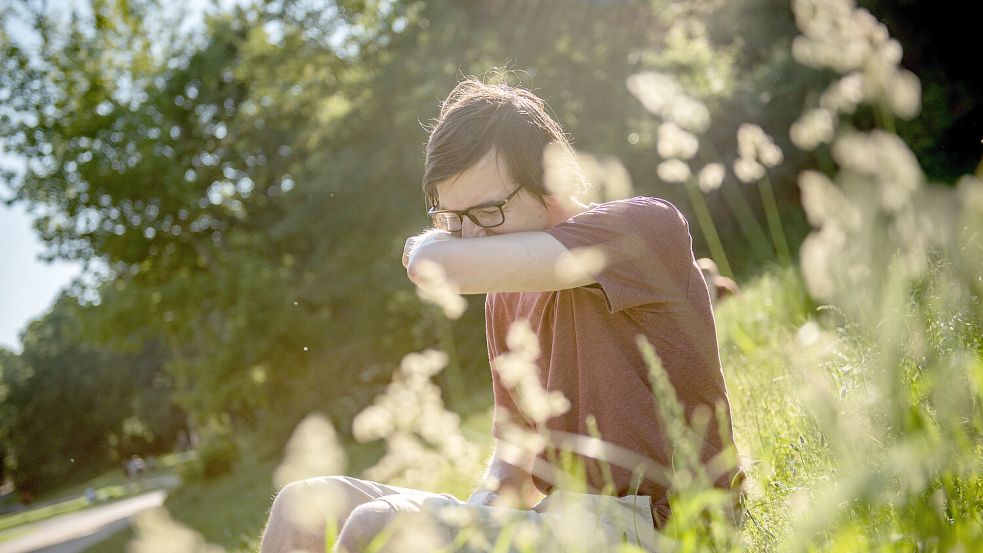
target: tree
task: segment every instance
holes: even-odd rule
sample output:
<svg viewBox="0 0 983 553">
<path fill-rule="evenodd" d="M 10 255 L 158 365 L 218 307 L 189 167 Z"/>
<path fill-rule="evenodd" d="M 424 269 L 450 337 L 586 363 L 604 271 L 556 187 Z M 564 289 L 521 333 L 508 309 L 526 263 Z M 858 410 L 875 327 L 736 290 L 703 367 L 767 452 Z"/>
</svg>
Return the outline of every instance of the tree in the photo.
<svg viewBox="0 0 983 553">
<path fill-rule="evenodd" d="M 107 463 L 132 453 L 160 453 L 172 446 L 178 430 L 184 426 L 184 417 L 170 401 L 170 389 L 162 369 L 162 350 L 148 341 L 136 352 L 115 351 L 92 342 L 85 335 L 86 308 L 64 293 L 45 316 L 31 323 L 23 335 L 24 349 L 18 357 L 4 350 L 0 363 L 6 393 L 0 406 L 5 415 L 1 438 L 6 448 L 12 474 L 19 489 L 37 491 L 58 485 L 75 473 L 104 469 Z"/>
<path fill-rule="evenodd" d="M 0 93 L 9 109 L 0 111 L 0 141 L 29 162 L 26 174 L 9 182 L 15 200 L 38 208 L 37 230 L 55 257 L 87 259 L 107 268 L 101 284 L 80 297 L 99 299 L 88 319 L 91 333 L 107 343 L 136 329 L 131 347 L 159 339 L 178 403 L 198 422 L 228 415 L 235 424 L 280 435 L 314 407 L 346 421 L 388 380 L 388 369 L 406 352 L 449 339 L 448 325 L 419 305 L 398 261 L 403 239 L 426 224 L 419 186 L 426 123 L 461 74 L 482 74 L 494 66 L 516 69 L 502 76 L 530 87 L 547 100 L 582 150 L 623 159 L 638 193 L 662 196 L 689 210 L 683 188 L 658 181 L 655 148 L 659 124 L 625 88 L 626 77 L 647 69 L 670 74 L 709 107 L 713 124 L 702 137 L 698 165 L 735 160 L 736 129 L 747 120 L 758 122 L 787 147 L 785 131 L 831 76 L 800 66 L 787 54 L 796 28 L 785 0 L 580 2 L 497 0 L 480 1 L 298 2 L 283 0 L 258 3 L 214 15 L 200 31 L 186 32 L 154 2 L 92 3 L 92 16 L 77 14 L 61 25 L 36 9 L 40 48 L 33 52 L 0 32 Z M 753 210 L 731 210 L 743 193 L 735 181 L 707 199 L 729 250 L 741 253 L 738 273 L 753 273 L 774 255 L 757 250 L 738 231 L 738 220 L 760 216 Z M 458 364 L 480 390 L 488 377 L 480 325 L 480 299 L 474 300 L 457 334 Z M 789 171 L 775 174 L 775 186 L 794 240 L 807 232 L 792 174 L 824 159 L 790 155 Z M 696 232 L 698 254 L 706 251 Z"/>
</svg>

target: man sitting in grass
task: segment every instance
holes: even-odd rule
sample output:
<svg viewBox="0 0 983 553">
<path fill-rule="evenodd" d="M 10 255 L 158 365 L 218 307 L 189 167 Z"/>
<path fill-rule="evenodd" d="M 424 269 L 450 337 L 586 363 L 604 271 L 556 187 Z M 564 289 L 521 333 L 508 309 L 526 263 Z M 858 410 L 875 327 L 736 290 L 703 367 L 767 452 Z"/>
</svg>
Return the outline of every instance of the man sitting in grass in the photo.
<svg viewBox="0 0 983 553">
<path fill-rule="evenodd" d="M 277 495 L 263 539 L 263 551 L 324 551 L 326 525 L 340 529 L 336 549 L 353 553 L 389 538 L 385 547 L 397 549 L 390 525 L 401 514 L 432 514 L 428 527 L 435 546 L 453 542 L 456 528 L 434 514 L 441 506 L 463 506 L 491 535 L 500 530 L 503 520 L 520 520 L 541 534 L 581 530 L 563 525 L 558 504 L 573 502 L 601 514 L 593 519 L 597 536 L 654 550 L 657 531 L 670 516 L 671 471 L 680 463 L 650 388 L 648 367 L 639 348 L 639 336 L 653 346 L 688 421 L 703 421 L 705 430 L 698 454 L 711 483 L 720 488 L 737 490 L 741 477 L 733 442 L 728 398 L 719 360 L 712 311 L 706 283 L 694 257 L 688 223 L 673 205 L 657 198 L 641 197 L 587 205 L 571 194 L 546 190 L 542 156 L 547 145 L 573 156 L 572 148 L 559 125 L 547 114 L 543 101 L 525 89 L 467 79 L 450 92 L 433 127 L 427 147 L 423 189 L 435 228 L 407 240 L 403 258 L 409 278 L 422 286 L 431 286 L 431 270 L 439 265 L 445 278 L 465 294 L 485 294 L 486 331 L 496 407 L 492 431 L 497 444 L 482 484 L 465 503 L 449 495 L 402 488 L 341 476 L 328 476 L 290 484 Z M 517 321 L 533 330 L 540 354 L 534 366 L 545 392 L 561 392 L 570 406 L 542 421 L 528 412 L 518 394 L 497 369 L 495 360 L 510 351 L 509 332 Z M 587 493 L 560 490 L 562 457 L 581 464 Z M 304 501 L 311 497 L 331 497 L 332 510 L 315 524 L 299 525 L 297 513 L 319 508 Z M 530 453 L 515 443 L 518 429 L 543 437 L 547 446 Z"/>
</svg>

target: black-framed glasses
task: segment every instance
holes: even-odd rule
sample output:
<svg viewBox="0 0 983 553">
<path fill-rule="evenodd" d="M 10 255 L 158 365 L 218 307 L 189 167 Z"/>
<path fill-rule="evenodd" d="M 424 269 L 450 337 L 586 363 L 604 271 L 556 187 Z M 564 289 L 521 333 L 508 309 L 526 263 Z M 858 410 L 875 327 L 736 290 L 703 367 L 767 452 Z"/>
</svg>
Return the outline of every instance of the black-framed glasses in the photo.
<svg viewBox="0 0 983 553">
<path fill-rule="evenodd" d="M 463 211 L 430 208 L 427 212 L 436 228 L 450 232 L 460 232 L 463 225 L 463 217 L 467 217 L 476 225 L 483 228 L 490 228 L 502 225 L 505 221 L 504 208 L 508 203 L 524 186 L 520 185 L 500 202 L 494 202 L 475 206 Z"/>
</svg>

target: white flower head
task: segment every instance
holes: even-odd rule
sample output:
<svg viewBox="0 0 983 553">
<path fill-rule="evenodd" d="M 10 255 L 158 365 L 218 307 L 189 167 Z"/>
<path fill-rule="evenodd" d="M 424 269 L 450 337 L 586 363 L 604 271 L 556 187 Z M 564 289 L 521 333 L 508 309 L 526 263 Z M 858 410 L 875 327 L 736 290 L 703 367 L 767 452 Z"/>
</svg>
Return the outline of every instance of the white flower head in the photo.
<svg viewBox="0 0 983 553">
<path fill-rule="evenodd" d="M 790 136 L 793 143 L 799 148 L 806 151 L 814 150 L 819 144 L 829 144 L 833 139 L 837 121 L 829 110 L 816 108 L 807 111 L 790 127 Z"/>
<path fill-rule="evenodd" d="M 530 360 L 534 360 L 539 357 L 540 351 L 539 342 L 528 321 L 523 319 L 519 319 L 512 323 L 508 331 L 506 338 L 506 343 L 510 352 L 520 355 L 525 359 Z"/>
<path fill-rule="evenodd" d="M 577 152 L 557 144 L 550 144 L 545 148 L 543 157 L 545 187 L 552 194 L 564 197 L 573 196 L 584 202 L 599 202 L 627 198 L 633 195 L 630 175 L 622 163 L 613 157 L 599 159 L 587 153 Z"/>
<path fill-rule="evenodd" d="M 552 194 L 563 197 L 573 196 L 579 197 L 587 193 L 588 186 L 582 171 L 576 155 L 568 148 L 556 143 L 550 143 L 543 150 L 544 187 Z"/>
<path fill-rule="evenodd" d="M 657 148 L 660 156 L 664 158 L 677 158 L 687 160 L 692 158 L 697 152 L 699 148 L 699 142 L 696 136 L 684 130 L 674 123 L 669 122 L 661 124 L 658 130 L 658 143 Z"/>
<path fill-rule="evenodd" d="M 753 159 L 756 158 L 759 143 L 767 139 L 765 133 L 758 125 L 747 123 L 743 123 L 738 127 L 737 134 L 738 152 L 740 157 Z"/>
<path fill-rule="evenodd" d="M 519 319 L 512 324 L 506 338 L 509 351 L 498 355 L 492 362 L 492 368 L 499 376 L 506 387 L 512 390 L 522 414 L 528 419 L 536 423 L 542 423 L 570 409 L 570 403 L 558 390 L 546 391 L 540 379 L 540 371 L 536 360 L 540 354 L 539 340 L 525 319 Z"/>
<path fill-rule="evenodd" d="M 888 106 L 895 114 L 904 119 L 911 119 L 919 113 L 921 105 L 921 87 L 919 79 L 912 73 L 908 71 L 897 71 L 891 77 L 889 82 L 885 84 L 885 94 Z"/>
<path fill-rule="evenodd" d="M 653 114 L 663 116 L 675 97 L 683 93 L 682 87 L 670 76 L 654 72 L 644 72 L 627 77 L 627 86 L 630 92 L 635 95 L 647 110 Z"/>
<path fill-rule="evenodd" d="M 555 268 L 555 273 L 560 279 L 572 283 L 578 282 L 588 275 L 595 276 L 601 273 L 607 262 L 606 257 L 603 250 L 596 247 L 587 246 L 579 248 L 575 248 L 563 254 L 557 262 Z"/>
<path fill-rule="evenodd" d="M 896 135 L 882 131 L 876 131 L 869 133 L 850 133 L 839 137 L 833 146 L 833 157 L 845 172 L 856 174 L 871 180 L 877 187 L 882 207 L 887 211 L 896 212 L 909 203 L 911 196 L 924 183 L 924 176 L 915 156 L 903 141 Z"/>
<path fill-rule="evenodd" d="M 763 145 L 759 151 L 759 161 L 766 167 L 771 168 L 780 164 L 784 160 L 782 151 L 775 143 L 768 143 L 770 144 Z"/>
<path fill-rule="evenodd" d="M 748 183 L 756 181 L 765 175 L 765 171 L 764 167 L 752 158 L 739 157 L 734 163 L 734 174 L 743 182 Z"/>
<path fill-rule="evenodd" d="M 672 182 L 679 183 L 686 182 L 691 176 L 691 171 L 688 165 L 684 162 L 678 159 L 670 159 L 663 162 L 658 166 L 657 171 L 658 176 L 665 182 Z"/>
<path fill-rule="evenodd" d="M 708 193 L 719 188 L 721 185 L 725 176 L 725 169 L 722 163 L 710 163 L 703 167 L 699 172 L 697 181 L 700 189 L 703 193 Z"/>
<path fill-rule="evenodd" d="M 332 424 L 323 414 L 315 413 L 309 415 L 298 424 L 286 446 L 285 459 L 274 472 L 274 484 L 279 488 L 291 482 L 327 474 L 338 474 L 344 471 L 346 463 L 345 451 L 338 441 L 337 436 Z"/>
<path fill-rule="evenodd" d="M 700 101 L 694 98 L 687 96 L 677 96 L 671 105 L 666 117 L 680 125 L 682 127 L 694 132 L 702 132 L 706 130 L 710 122 L 710 114 L 708 108 Z"/>
<path fill-rule="evenodd" d="M 400 364 L 400 369 L 403 374 L 410 375 L 418 375 L 424 378 L 429 378 L 440 372 L 447 364 L 448 360 L 448 356 L 445 352 L 434 349 L 428 349 L 421 352 L 412 352 L 404 356 Z"/>
<path fill-rule="evenodd" d="M 808 170 L 799 174 L 799 182 L 803 207 L 810 223 L 817 228 L 822 226 L 828 221 L 843 217 L 851 207 L 849 202 L 842 192 L 830 179 L 820 172 Z"/>
<path fill-rule="evenodd" d="M 737 134 L 739 156 L 746 159 L 755 160 L 766 167 L 773 167 L 779 164 L 783 159 L 782 151 L 774 142 L 772 138 L 758 125 L 744 123 L 739 128 Z"/>
<path fill-rule="evenodd" d="M 654 72 L 648 71 L 629 76 L 626 83 L 629 90 L 643 105 L 651 113 L 663 119 L 674 122 L 681 127 L 693 132 L 704 132 L 709 125 L 710 117 L 708 108 L 700 101 L 687 95 L 677 81 L 670 76 Z"/>
<path fill-rule="evenodd" d="M 364 473 L 368 479 L 383 481 L 398 480 L 401 484 L 424 488 L 435 486 L 443 470 L 467 473 L 477 470 L 480 459 L 476 447 L 462 436 L 459 415 L 445 409 L 441 396 L 441 389 L 430 380 L 448 363 L 448 355 L 441 351 L 429 349 L 419 353 L 411 353 L 405 356 L 391 382 L 384 393 L 376 397 L 374 403 L 355 416 L 352 429 L 355 437 L 360 442 L 385 439 L 387 452 L 380 461 Z"/>
<path fill-rule="evenodd" d="M 919 80 L 912 74 L 900 68 L 902 49 L 899 43 L 891 38 L 887 28 L 866 10 L 856 8 L 854 0 L 794 0 L 793 9 L 800 34 L 793 41 L 793 56 L 802 64 L 818 68 L 829 68 L 848 76 L 827 89 L 820 100 L 821 108 L 834 114 L 852 112 L 860 101 L 884 105 L 900 118 L 909 119 L 919 113 L 921 92 Z"/>
<path fill-rule="evenodd" d="M 422 260 L 416 264 L 418 277 L 417 295 L 422 300 L 440 307 L 449 319 L 457 319 L 463 314 L 467 306 L 467 302 L 460 294 L 460 289 L 448 279 L 443 266 L 430 260 Z"/>
<path fill-rule="evenodd" d="M 394 414 L 388 409 L 382 405 L 375 404 L 367 407 L 357 414 L 352 423 L 352 432 L 354 437 L 357 441 L 362 443 L 385 438 L 391 434 L 395 429 Z"/>
<path fill-rule="evenodd" d="M 822 95 L 819 102 L 821 108 L 832 113 L 838 113 L 851 114 L 864 99 L 865 95 L 864 75 L 860 72 L 852 72 L 839 79 L 827 88 Z"/>
</svg>

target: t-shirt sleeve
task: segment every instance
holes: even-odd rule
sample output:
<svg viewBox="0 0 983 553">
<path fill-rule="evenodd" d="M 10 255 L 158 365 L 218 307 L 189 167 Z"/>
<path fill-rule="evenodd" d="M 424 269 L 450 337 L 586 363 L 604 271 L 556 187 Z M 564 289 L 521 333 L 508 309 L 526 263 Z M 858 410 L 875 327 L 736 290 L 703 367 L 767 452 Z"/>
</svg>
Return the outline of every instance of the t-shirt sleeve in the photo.
<svg viewBox="0 0 983 553">
<path fill-rule="evenodd" d="M 638 197 L 594 205 L 589 209 L 545 231 L 576 255 L 581 250 L 601 257 L 601 269 L 596 276 L 607 302 L 608 309 L 612 313 L 631 308 L 642 308 L 653 311 L 671 311 L 685 308 L 692 260 L 692 241 L 687 221 L 675 206 L 663 200 L 649 197 Z"/>
</svg>

